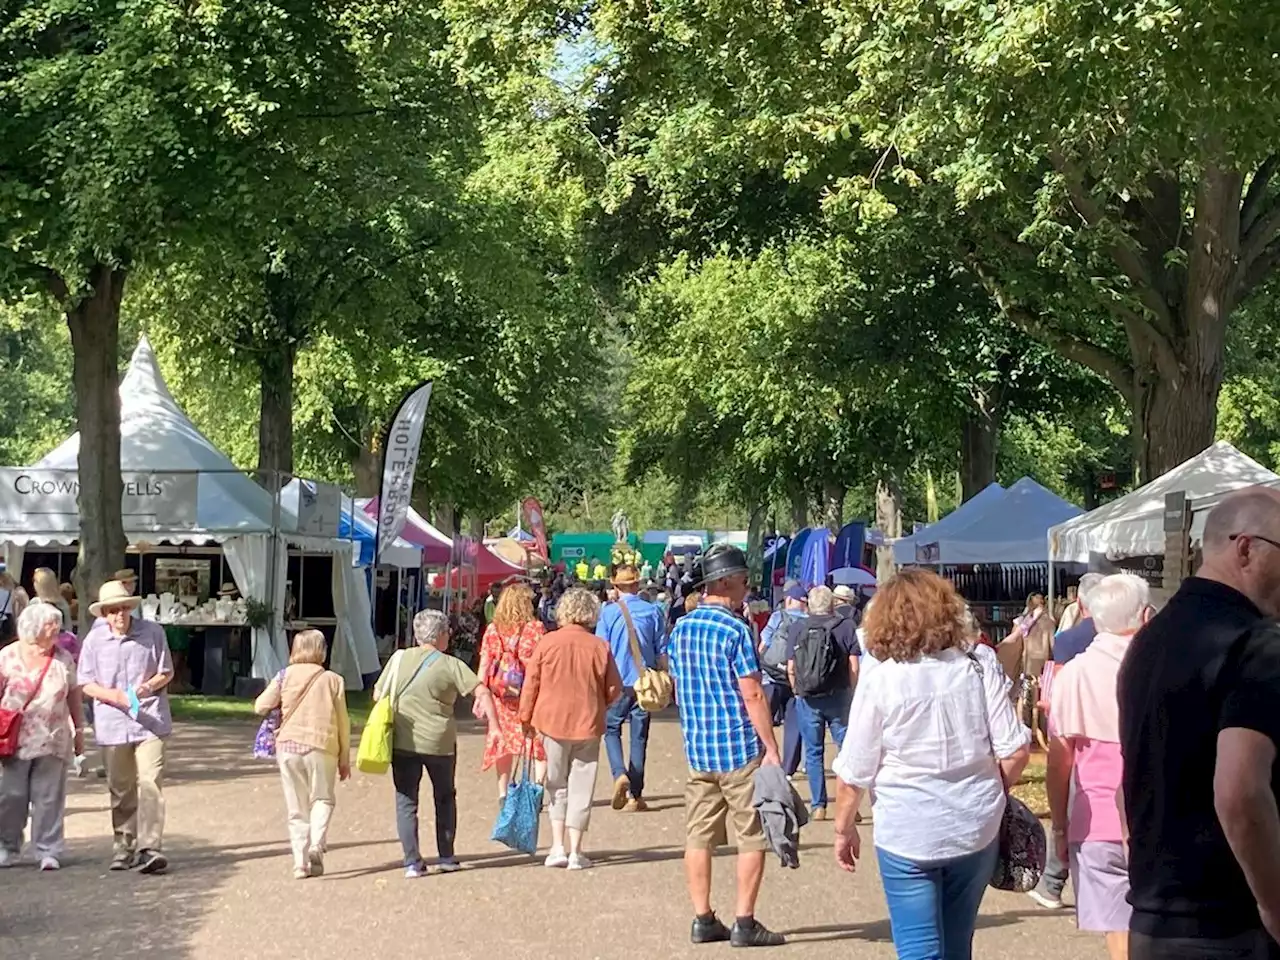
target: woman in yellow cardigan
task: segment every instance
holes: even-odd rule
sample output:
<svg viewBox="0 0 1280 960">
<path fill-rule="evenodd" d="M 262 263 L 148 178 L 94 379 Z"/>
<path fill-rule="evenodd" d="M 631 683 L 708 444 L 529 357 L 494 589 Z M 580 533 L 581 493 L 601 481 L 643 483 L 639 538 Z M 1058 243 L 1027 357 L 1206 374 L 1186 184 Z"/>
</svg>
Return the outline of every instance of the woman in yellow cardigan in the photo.
<svg viewBox="0 0 1280 960">
<path fill-rule="evenodd" d="M 255 711 L 262 716 L 279 707 L 283 718 L 276 735 L 276 752 L 285 796 L 295 879 L 320 876 L 324 871 L 324 855 L 329 824 L 334 810 L 336 780 L 350 778 L 350 725 L 345 699 L 345 685 L 341 676 L 324 668 L 327 641 L 319 630 L 300 631 L 293 640 L 289 665 L 255 701 Z"/>
</svg>

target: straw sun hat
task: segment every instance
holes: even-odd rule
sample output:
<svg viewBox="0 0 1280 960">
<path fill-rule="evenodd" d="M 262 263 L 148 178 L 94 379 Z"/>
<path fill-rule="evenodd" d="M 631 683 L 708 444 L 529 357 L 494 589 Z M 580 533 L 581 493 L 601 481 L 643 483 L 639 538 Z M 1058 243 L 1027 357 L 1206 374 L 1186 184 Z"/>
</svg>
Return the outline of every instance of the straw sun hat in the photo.
<svg viewBox="0 0 1280 960">
<path fill-rule="evenodd" d="M 132 594 L 124 584 L 116 580 L 105 582 L 100 589 L 98 601 L 90 605 L 90 613 L 95 617 L 101 617 L 104 608 L 128 607 L 135 610 L 142 602 L 141 598 Z"/>
</svg>

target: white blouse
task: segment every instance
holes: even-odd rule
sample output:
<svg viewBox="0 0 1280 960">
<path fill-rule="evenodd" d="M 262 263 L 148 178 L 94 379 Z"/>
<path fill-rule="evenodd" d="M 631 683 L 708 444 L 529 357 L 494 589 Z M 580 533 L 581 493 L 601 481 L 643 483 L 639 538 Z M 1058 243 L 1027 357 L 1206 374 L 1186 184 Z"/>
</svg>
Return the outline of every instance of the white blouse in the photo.
<svg viewBox="0 0 1280 960">
<path fill-rule="evenodd" d="M 1008 694 L 1009 684 L 993 652 L 981 646 L 975 652 L 978 662 L 962 651 L 951 649 L 910 662 L 884 661 L 861 674 L 850 712 L 848 729 L 833 770 L 846 784 L 872 789 L 875 845 L 891 854 L 917 862 L 940 861 L 975 853 L 995 841 L 1006 801 L 995 757 L 1008 758 L 1030 742 L 1030 732 L 1018 719 Z"/>
</svg>

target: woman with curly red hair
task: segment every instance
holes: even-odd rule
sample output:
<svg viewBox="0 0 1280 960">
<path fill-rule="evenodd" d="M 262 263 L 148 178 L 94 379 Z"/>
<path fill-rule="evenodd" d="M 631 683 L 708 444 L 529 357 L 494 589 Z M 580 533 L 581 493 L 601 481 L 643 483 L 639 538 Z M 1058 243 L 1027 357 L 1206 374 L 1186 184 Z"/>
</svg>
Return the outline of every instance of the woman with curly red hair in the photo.
<svg viewBox="0 0 1280 960">
<path fill-rule="evenodd" d="M 514 583 L 505 587 L 499 594 L 492 621 L 483 634 L 478 674 L 493 696 L 499 722 L 498 737 L 489 736 L 482 763 L 482 770 L 497 768 L 499 802 L 505 800 L 514 758 L 529 750 L 535 762 L 535 776 L 540 782 L 545 778 L 546 754 L 540 736 L 527 742 L 518 714 L 526 665 L 546 629 L 534 612 L 533 589 L 525 583 Z"/>
<path fill-rule="evenodd" d="M 977 646 L 971 618 L 953 585 L 930 571 L 909 569 L 880 588 L 863 621 L 865 648 L 880 664 L 864 674 L 855 695 L 846 736 L 834 769 L 840 781 L 836 818 L 835 853 L 840 866 L 852 872 L 861 852 L 855 817 L 863 792 L 873 788 L 874 841 L 896 949 L 900 960 L 969 960 L 978 907 L 995 868 L 1000 824 L 1006 803 L 1004 783 L 1015 783 L 1029 757 L 1029 732 L 1017 719 L 1008 695 L 1008 683 L 992 650 Z"/>
</svg>

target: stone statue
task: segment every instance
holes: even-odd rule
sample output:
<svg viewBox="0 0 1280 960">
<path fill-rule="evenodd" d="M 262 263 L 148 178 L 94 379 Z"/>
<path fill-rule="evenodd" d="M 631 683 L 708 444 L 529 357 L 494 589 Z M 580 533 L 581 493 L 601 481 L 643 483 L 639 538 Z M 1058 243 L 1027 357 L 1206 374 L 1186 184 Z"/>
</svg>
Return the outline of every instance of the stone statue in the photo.
<svg viewBox="0 0 1280 960">
<path fill-rule="evenodd" d="M 612 517 L 611 525 L 616 541 L 621 542 L 627 539 L 629 531 L 629 526 L 627 516 L 623 510 L 619 508 Z"/>
</svg>

